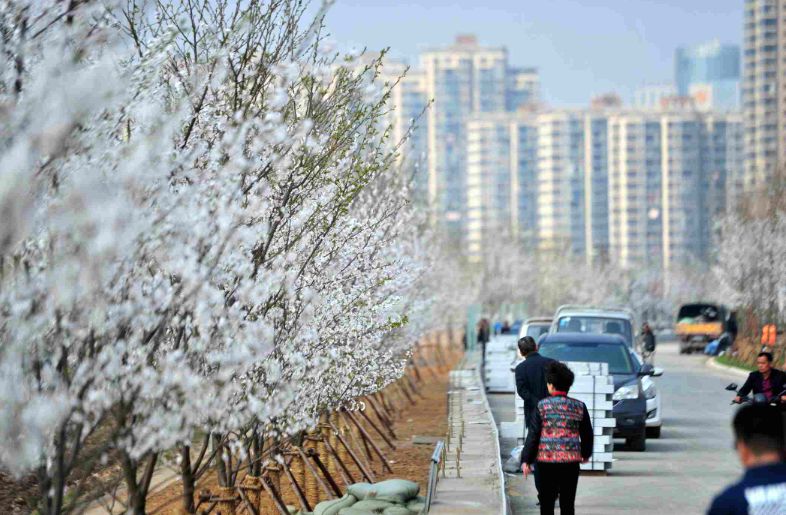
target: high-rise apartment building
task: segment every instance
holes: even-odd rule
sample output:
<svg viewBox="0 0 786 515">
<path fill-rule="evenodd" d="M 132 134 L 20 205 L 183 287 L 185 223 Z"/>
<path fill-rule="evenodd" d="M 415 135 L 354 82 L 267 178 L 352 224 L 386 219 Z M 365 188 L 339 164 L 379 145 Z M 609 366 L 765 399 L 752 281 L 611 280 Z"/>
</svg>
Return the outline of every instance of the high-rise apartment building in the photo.
<svg viewBox="0 0 786 515">
<path fill-rule="evenodd" d="M 737 114 L 707 114 L 691 110 L 633 111 L 610 114 L 609 120 L 609 201 L 610 254 L 613 260 L 624 266 L 640 265 L 666 269 L 695 260 L 705 260 L 710 257 L 712 231 L 725 205 L 724 194 L 725 180 L 729 171 L 740 168 L 741 122 Z"/>
<path fill-rule="evenodd" d="M 584 223 L 585 250 L 588 261 L 599 261 L 604 262 L 609 259 L 609 208 L 608 204 L 609 196 L 609 118 L 601 111 L 591 110 L 584 115 L 583 123 L 584 143 Z"/>
<path fill-rule="evenodd" d="M 742 91 L 745 133 L 745 155 L 743 176 L 734 182 L 736 187 L 749 191 L 761 187 L 775 172 L 786 163 L 786 61 L 786 0 L 745 0 L 744 31 L 743 86 Z"/>
<path fill-rule="evenodd" d="M 474 116 L 467 122 L 467 220 L 465 228 L 465 248 L 470 259 L 477 262 L 481 259 L 483 248 L 491 239 L 507 238 L 532 248 L 537 244 L 537 150 L 538 138 L 536 116 L 522 111 L 515 113 L 487 113 Z"/>
<path fill-rule="evenodd" d="M 589 262 L 613 262 L 626 267 L 643 266 L 661 270 L 710 257 L 712 232 L 725 205 L 724 191 L 727 176 L 741 167 L 742 127 L 740 116 L 734 113 L 708 113 L 677 104 L 663 109 L 635 109 L 601 106 L 585 110 L 554 110 L 532 113 L 493 113 L 474 116 L 468 123 L 467 212 L 466 249 L 471 258 L 478 261 L 489 238 L 508 237 L 544 252 L 566 252 L 586 256 Z"/>
<path fill-rule="evenodd" d="M 390 60 L 383 65 L 384 82 L 396 86 L 391 89 L 389 117 L 387 121 L 392 127 L 391 142 L 396 145 L 401 143 L 398 165 L 405 167 L 412 175 L 412 188 L 414 200 L 420 204 L 425 204 L 428 200 L 428 174 L 426 109 L 429 103 L 427 92 L 425 75 L 422 71 L 409 69 L 404 63 Z"/>
<path fill-rule="evenodd" d="M 467 121 L 467 167 L 466 190 L 467 199 L 464 241 L 467 254 L 472 260 L 480 260 L 484 246 L 488 243 L 489 238 L 511 238 L 514 224 L 515 211 L 517 207 L 515 173 L 512 167 L 514 149 L 511 143 L 513 121 L 508 112 L 478 114 Z"/>
<path fill-rule="evenodd" d="M 582 113 L 566 110 L 557 110 L 539 114 L 537 118 L 538 139 L 537 150 L 537 216 L 538 246 L 542 251 L 567 252 L 579 255 L 585 255 L 584 178 L 584 126 Z"/>
<path fill-rule="evenodd" d="M 718 41 L 713 41 L 692 47 L 682 47 L 677 49 L 675 55 L 675 82 L 678 96 L 692 97 L 700 107 L 712 109 L 735 109 L 739 107 L 740 101 L 740 50 L 738 46 L 722 44 Z"/>
<path fill-rule="evenodd" d="M 473 37 L 458 37 L 455 44 L 447 48 L 428 51 L 421 55 L 421 67 L 425 75 L 428 98 L 433 99 L 433 104 L 427 115 L 427 151 L 428 157 L 429 199 L 439 222 L 456 237 L 460 237 L 464 220 L 464 209 L 466 205 L 466 131 L 466 122 L 471 115 L 481 112 L 505 111 L 507 55 L 505 48 L 481 48 Z"/>
<path fill-rule="evenodd" d="M 535 68 L 520 68 L 508 70 L 508 80 L 506 106 L 507 110 L 513 112 L 525 106 L 534 106 L 540 101 L 540 80 L 538 72 Z"/>
</svg>

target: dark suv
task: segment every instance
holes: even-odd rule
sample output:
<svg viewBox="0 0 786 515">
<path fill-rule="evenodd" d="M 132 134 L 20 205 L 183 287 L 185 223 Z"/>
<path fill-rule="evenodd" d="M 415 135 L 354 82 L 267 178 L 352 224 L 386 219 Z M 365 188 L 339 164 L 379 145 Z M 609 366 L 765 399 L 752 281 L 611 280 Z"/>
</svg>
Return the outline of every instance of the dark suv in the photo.
<svg viewBox="0 0 786 515">
<path fill-rule="evenodd" d="M 625 438 L 628 448 L 635 451 L 644 451 L 646 447 L 646 400 L 639 378 L 656 373 L 652 366 L 639 364 L 622 338 L 618 336 L 590 334 L 564 333 L 553 333 L 543 337 L 539 342 L 539 352 L 544 356 L 564 362 L 608 362 L 609 373 L 613 378 L 615 392 L 613 399 L 613 415 L 616 420 L 615 437 Z"/>
</svg>

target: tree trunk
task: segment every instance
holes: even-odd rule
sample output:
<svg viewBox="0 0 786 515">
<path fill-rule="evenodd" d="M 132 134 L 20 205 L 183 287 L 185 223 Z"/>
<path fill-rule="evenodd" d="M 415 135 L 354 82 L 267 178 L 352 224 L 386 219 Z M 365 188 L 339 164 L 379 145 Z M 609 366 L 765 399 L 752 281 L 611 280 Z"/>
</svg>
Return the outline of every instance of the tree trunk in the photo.
<svg viewBox="0 0 786 515">
<path fill-rule="evenodd" d="M 228 473 L 224 456 L 224 451 L 220 436 L 214 433 L 212 436 L 215 455 L 215 461 L 216 471 L 219 483 L 220 486 L 225 487 L 229 486 L 229 482 Z"/>
<path fill-rule="evenodd" d="M 195 482 L 194 472 L 192 468 L 190 456 L 190 448 L 188 445 L 181 447 L 181 478 L 183 483 L 182 500 L 184 513 L 191 514 L 195 514 L 196 510 L 194 500 Z"/>
<path fill-rule="evenodd" d="M 62 512 L 67 471 L 65 469 L 65 447 L 67 441 L 65 427 L 63 424 L 59 429 L 55 438 L 55 455 L 52 464 L 52 471 L 48 470 L 45 464 L 40 467 L 38 471 L 40 498 L 41 500 L 39 505 L 43 514 L 48 515 L 60 515 Z"/>
<path fill-rule="evenodd" d="M 262 465 L 263 443 L 262 436 L 255 432 L 252 436 L 252 453 L 251 460 L 250 475 L 257 477 L 260 477 L 262 472 Z"/>
<path fill-rule="evenodd" d="M 128 513 L 135 515 L 145 515 L 145 499 L 137 479 L 138 463 L 129 456 L 124 450 L 121 454 L 121 461 L 125 479 L 127 491 L 127 499 Z"/>
</svg>

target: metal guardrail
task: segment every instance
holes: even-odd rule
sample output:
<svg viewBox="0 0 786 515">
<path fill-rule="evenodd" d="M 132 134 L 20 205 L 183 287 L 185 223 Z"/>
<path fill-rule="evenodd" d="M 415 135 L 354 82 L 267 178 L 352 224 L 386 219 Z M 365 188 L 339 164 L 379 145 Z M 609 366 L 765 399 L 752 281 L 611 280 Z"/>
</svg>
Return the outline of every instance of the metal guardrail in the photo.
<svg viewBox="0 0 786 515">
<path fill-rule="evenodd" d="M 421 513 L 421 515 L 427 514 L 430 510 L 438 482 L 440 468 L 444 471 L 445 461 L 445 453 L 446 453 L 444 441 L 440 440 L 436 444 L 430 460 L 430 466 L 428 483 L 428 487 L 426 495 L 425 507 Z"/>
</svg>

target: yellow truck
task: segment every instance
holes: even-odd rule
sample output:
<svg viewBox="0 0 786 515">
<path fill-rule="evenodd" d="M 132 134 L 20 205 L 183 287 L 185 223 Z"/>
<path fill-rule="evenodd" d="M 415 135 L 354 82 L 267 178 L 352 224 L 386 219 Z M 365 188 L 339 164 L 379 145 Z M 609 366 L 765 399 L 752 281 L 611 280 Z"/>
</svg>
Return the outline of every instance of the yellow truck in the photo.
<svg viewBox="0 0 786 515">
<path fill-rule="evenodd" d="M 709 341 L 715 340 L 726 334 L 729 340 L 728 345 L 732 343 L 737 331 L 735 314 L 723 305 L 708 303 L 692 303 L 681 306 L 677 315 L 675 331 L 679 341 L 681 354 L 688 354 L 697 350 L 702 352 Z"/>
</svg>

